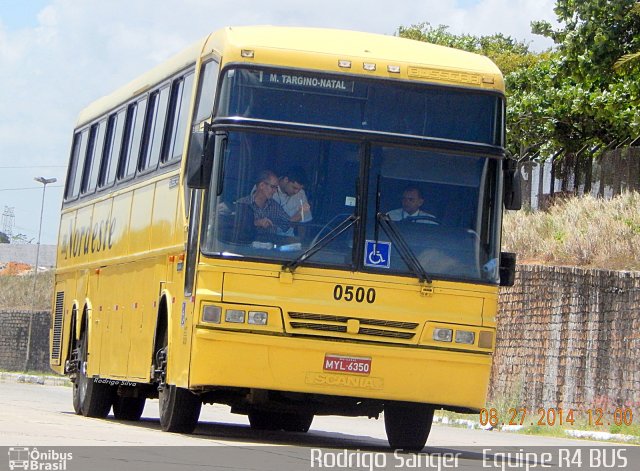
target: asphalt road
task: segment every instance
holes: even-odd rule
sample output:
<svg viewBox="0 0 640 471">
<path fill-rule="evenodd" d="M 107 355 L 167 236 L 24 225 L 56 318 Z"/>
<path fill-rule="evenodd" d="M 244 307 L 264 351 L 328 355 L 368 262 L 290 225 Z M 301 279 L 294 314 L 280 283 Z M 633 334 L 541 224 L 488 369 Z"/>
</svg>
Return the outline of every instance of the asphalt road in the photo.
<svg viewBox="0 0 640 471">
<path fill-rule="evenodd" d="M 317 462 L 327 468 L 358 469 L 384 469 L 378 466 L 369 466 L 361 460 L 386 457 L 385 469 L 401 469 L 394 464 L 406 464 L 389 452 L 382 420 L 372 420 L 364 418 L 316 417 L 309 432 L 304 434 L 250 430 L 246 416 L 230 414 L 227 406 L 209 405 L 203 406 L 199 424 L 194 433 L 190 435 L 164 433 L 160 430 L 157 399 L 148 401 L 140 422 L 117 421 L 111 415 L 106 419 L 92 419 L 75 415 L 71 404 L 71 387 L 0 382 L 0 447 L 37 447 L 45 451 L 50 447 L 91 446 L 81 453 L 75 448 L 76 460 L 64 469 L 72 470 L 87 468 L 70 466 L 91 463 L 91 470 L 103 469 L 95 463 L 104 464 L 104 469 L 185 469 L 179 454 L 198 447 L 224 446 L 225 452 L 216 454 L 216 469 L 310 469 L 309 462 L 315 450 L 329 450 L 360 461 L 352 461 L 347 468 L 337 466 L 340 457 Z M 495 431 L 471 430 L 434 424 L 424 452 L 433 454 L 463 452 L 472 463 L 467 469 L 475 469 L 473 462 L 479 467 L 481 447 L 490 448 L 494 452 L 501 450 L 520 450 L 531 447 L 604 447 L 600 442 L 525 435 Z M 100 452 L 95 447 L 119 447 L 115 458 L 113 450 Z M 243 459 L 250 457 L 252 465 L 237 464 L 239 457 Z M 421 462 L 421 466 L 404 466 L 404 468 L 435 468 Z M 134 446 L 156 447 L 152 453 Z M 189 451 L 192 464 L 202 463 Z M 0 455 L 0 471 L 8 463 Z M 150 456 L 141 461 L 147 467 L 140 465 L 140 455 Z M 132 455 L 123 459 L 123 450 Z M 203 456 L 202 460 L 208 463 L 210 459 Z"/>
</svg>

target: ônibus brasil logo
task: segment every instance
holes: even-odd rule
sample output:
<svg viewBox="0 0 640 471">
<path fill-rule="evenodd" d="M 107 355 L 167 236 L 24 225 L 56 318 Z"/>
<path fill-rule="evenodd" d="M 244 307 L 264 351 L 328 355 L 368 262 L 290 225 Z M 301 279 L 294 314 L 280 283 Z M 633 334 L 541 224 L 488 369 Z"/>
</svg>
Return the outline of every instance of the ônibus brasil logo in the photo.
<svg viewBox="0 0 640 471">
<path fill-rule="evenodd" d="M 21 469 L 39 471 L 63 471 L 67 470 L 67 462 L 73 459 L 71 452 L 60 452 L 49 449 L 44 451 L 40 451 L 36 448 L 31 449 L 28 447 L 10 447 L 8 452 L 9 466 L 10 470 Z"/>
</svg>

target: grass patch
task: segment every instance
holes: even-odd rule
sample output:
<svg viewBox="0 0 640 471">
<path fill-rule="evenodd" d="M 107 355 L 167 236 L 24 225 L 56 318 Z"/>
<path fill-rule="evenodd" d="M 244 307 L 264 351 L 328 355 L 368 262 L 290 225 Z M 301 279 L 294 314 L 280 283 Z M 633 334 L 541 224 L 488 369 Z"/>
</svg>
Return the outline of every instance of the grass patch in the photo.
<svg viewBox="0 0 640 471">
<path fill-rule="evenodd" d="M 517 252 L 520 260 L 536 261 L 547 264 L 567 265 L 616 270 L 640 270 L 640 192 L 625 192 L 610 200 L 595 198 L 590 195 L 560 200 L 546 211 L 527 211 L 507 212 L 504 217 L 503 234 L 504 250 Z"/>
<path fill-rule="evenodd" d="M 35 286 L 34 290 L 34 274 L 22 275 L 4 275 L 0 276 L 0 309 L 15 310 L 28 310 L 47 311 L 51 309 L 52 304 L 54 271 L 40 272 L 36 275 Z"/>
</svg>

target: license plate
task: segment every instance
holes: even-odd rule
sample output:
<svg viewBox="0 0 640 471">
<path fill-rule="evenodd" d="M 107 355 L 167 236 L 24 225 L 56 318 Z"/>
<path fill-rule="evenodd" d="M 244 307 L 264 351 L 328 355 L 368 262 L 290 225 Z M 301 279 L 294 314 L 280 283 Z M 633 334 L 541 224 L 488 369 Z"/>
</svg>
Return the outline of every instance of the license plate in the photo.
<svg viewBox="0 0 640 471">
<path fill-rule="evenodd" d="M 323 370 L 328 371 L 340 372 L 369 375 L 370 374 L 372 361 L 370 357 L 355 357 L 338 355 L 325 354 Z"/>
</svg>

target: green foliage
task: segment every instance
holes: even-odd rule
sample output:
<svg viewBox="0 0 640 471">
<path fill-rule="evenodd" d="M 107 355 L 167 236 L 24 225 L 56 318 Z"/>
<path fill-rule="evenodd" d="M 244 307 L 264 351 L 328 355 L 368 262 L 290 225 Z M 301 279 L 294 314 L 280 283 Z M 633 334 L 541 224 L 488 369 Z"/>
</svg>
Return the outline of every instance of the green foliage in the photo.
<svg viewBox="0 0 640 471">
<path fill-rule="evenodd" d="M 1 232 L 0 233 L 0 243 L 5 244 L 11 243 L 8 237 L 5 233 Z"/>
<path fill-rule="evenodd" d="M 505 76 L 507 100 L 507 125 L 508 149 L 513 155 L 537 154 L 544 160 L 560 150 L 569 153 L 587 152 L 594 156 L 608 147 L 640 136 L 640 4 L 635 0 L 557 0 L 555 10 L 559 26 L 555 29 L 549 22 L 533 21 L 532 32 L 551 38 L 556 44 L 555 50 L 538 53 L 530 51 L 527 44 L 501 34 L 479 37 L 467 34 L 455 35 L 442 25 L 434 27 L 427 22 L 397 29 L 399 36 L 456 48 L 488 56 L 497 64 Z"/>
<path fill-rule="evenodd" d="M 543 21 L 532 22 L 532 32 L 551 38 L 556 44 L 561 55 L 564 69 L 566 74 L 586 84 L 607 84 L 614 73 L 613 68 L 616 61 L 623 55 L 638 51 L 640 47 L 640 10 L 637 6 L 637 0 L 586 0 L 582 1 L 570 0 L 556 0 L 555 12 L 560 26 L 555 31 L 550 23 Z"/>
</svg>

